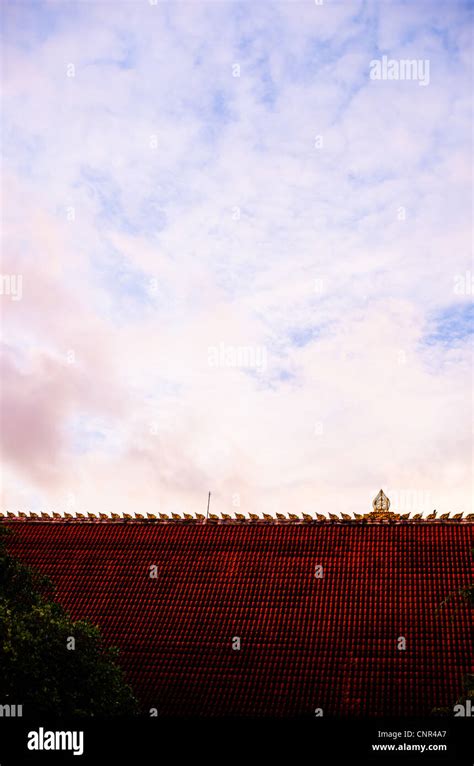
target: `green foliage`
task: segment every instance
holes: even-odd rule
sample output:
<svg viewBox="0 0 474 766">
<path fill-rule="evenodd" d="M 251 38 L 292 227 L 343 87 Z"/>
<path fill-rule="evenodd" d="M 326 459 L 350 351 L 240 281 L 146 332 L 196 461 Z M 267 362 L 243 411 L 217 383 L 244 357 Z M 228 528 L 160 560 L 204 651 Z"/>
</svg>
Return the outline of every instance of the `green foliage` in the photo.
<svg viewBox="0 0 474 766">
<path fill-rule="evenodd" d="M 11 556 L 6 550 L 5 539 L 10 531 L 0 524 L 0 704 L 22 704 L 25 716 L 48 715 L 55 716 L 69 716 L 130 715 L 138 712 L 138 705 L 129 686 L 125 682 L 122 670 L 116 663 L 119 650 L 105 646 L 99 629 L 87 621 L 73 621 L 64 609 L 52 600 L 53 586 L 49 580 Z M 69 636 L 75 638 L 75 649 L 67 649 Z"/>
</svg>

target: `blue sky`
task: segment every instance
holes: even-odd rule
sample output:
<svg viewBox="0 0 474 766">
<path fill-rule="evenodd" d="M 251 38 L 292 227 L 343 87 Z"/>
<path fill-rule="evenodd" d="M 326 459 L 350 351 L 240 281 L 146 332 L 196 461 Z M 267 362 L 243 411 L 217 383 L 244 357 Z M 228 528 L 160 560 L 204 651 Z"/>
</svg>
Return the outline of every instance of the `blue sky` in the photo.
<svg viewBox="0 0 474 766">
<path fill-rule="evenodd" d="M 4 44 L 3 105 L 5 214 L 2 273 L 23 275 L 23 297 L 18 302 L 3 294 L 3 508 L 61 509 L 74 498 L 76 510 L 199 512 L 210 488 L 218 511 L 246 513 L 364 511 L 381 486 L 399 507 L 411 492 L 421 507 L 399 510 L 470 510 L 472 487 L 472 433 L 466 413 L 472 413 L 471 139 L 472 5 L 462 2 L 369 2 L 161 3 L 138 2 L 4 2 Z M 370 61 L 383 57 L 429 63 L 429 83 L 421 88 L 419 80 L 371 80 Z M 218 348 L 219 365 L 208 362 Z"/>
</svg>

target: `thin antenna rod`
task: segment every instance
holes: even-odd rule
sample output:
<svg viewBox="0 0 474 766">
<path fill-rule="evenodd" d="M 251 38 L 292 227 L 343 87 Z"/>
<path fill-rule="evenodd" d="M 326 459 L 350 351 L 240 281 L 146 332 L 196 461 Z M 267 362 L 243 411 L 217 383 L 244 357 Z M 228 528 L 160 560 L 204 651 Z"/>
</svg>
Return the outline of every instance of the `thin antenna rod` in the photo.
<svg viewBox="0 0 474 766">
<path fill-rule="evenodd" d="M 211 496 L 211 492 L 209 490 L 208 498 L 207 511 L 206 515 L 206 519 L 208 519 L 209 512 L 210 500 Z"/>
</svg>

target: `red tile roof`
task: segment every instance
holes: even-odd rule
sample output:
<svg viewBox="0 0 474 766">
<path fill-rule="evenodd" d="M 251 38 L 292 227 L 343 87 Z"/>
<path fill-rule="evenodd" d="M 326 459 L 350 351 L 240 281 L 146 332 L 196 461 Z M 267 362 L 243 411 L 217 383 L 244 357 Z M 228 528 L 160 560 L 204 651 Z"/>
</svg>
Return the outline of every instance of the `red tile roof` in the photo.
<svg viewBox="0 0 474 766">
<path fill-rule="evenodd" d="M 393 716 L 428 715 L 437 706 L 452 706 L 462 691 L 463 681 L 471 665 L 470 623 L 468 602 L 456 594 L 442 607 L 443 600 L 471 582 L 470 553 L 472 538 L 472 523 L 352 524 L 194 524 L 141 521 L 101 522 L 8 521 L 16 533 L 9 544 L 11 551 L 49 576 L 57 586 L 57 598 L 75 618 L 88 618 L 100 626 L 108 640 L 121 649 L 121 663 L 135 692 L 146 708 L 156 707 L 161 715 L 314 716 L 315 708 L 322 708 L 324 715 Z M 240 637 L 241 650 L 232 649 L 233 637 Z M 400 636 L 406 639 L 406 650 L 397 648 Z M 157 578 L 150 577 L 150 565 L 156 565 Z M 321 579 L 314 576 L 318 565 L 323 567 Z"/>
</svg>

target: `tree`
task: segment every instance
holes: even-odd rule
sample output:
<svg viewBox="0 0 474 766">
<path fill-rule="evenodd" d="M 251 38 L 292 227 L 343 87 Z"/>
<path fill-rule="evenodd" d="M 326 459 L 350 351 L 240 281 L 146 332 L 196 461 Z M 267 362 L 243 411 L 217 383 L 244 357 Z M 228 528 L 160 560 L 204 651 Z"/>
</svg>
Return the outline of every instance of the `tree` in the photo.
<svg viewBox="0 0 474 766">
<path fill-rule="evenodd" d="M 6 536 L 12 532 L 0 524 L 0 704 L 23 705 L 23 715 L 30 717 L 41 715 L 66 716 L 132 715 L 138 713 L 138 704 L 130 687 L 126 684 L 122 670 L 117 664 L 118 650 L 105 644 L 99 629 L 86 620 L 73 621 L 65 609 L 53 600 L 54 588 L 50 580 L 9 554 L 6 545 Z"/>
</svg>

